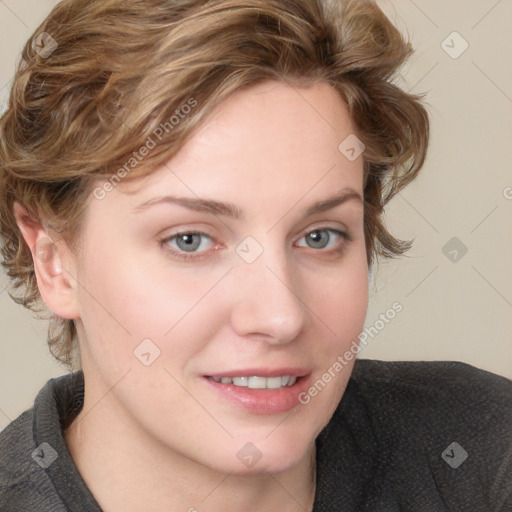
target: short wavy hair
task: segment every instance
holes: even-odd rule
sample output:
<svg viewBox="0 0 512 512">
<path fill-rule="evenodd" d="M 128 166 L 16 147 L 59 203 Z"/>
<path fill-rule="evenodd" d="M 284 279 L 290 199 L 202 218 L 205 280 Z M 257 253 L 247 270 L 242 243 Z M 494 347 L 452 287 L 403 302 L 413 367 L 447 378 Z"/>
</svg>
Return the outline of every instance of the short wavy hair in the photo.
<svg viewBox="0 0 512 512">
<path fill-rule="evenodd" d="M 124 168 L 133 178 L 149 174 L 173 156 L 212 110 L 235 91 L 272 78 L 297 86 L 309 86 L 322 80 L 335 88 L 346 103 L 359 138 L 364 144 L 364 227 L 369 267 L 377 256 L 392 257 L 406 252 L 412 242 L 398 240 L 389 233 L 382 217 L 384 205 L 416 176 L 425 160 L 429 137 L 429 117 L 421 95 L 408 94 L 395 83 L 400 69 L 414 50 L 411 45 L 372 0 L 61 0 L 25 44 L 13 81 L 7 110 L 0 120 L 0 235 L 2 263 L 10 280 L 9 296 L 36 313 L 45 311 L 49 320 L 48 343 L 51 353 L 71 370 L 77 347 L 77 331 L 73 321 L 57 317 L 46 309 L 37 286 L 31 252 L 20 232 L 13 213 L 14 201 L 21 203 L 32 218 L 63 238 L 73 251 L 79 246 L 80 229 L 86 202 L 97 179 L 111 179 Z M 148 143 L 149 137 L 157 141 L 144 159 L 131 169 L 125 167 L 135 151 Z M 185 122 L 172 121 L 182 112 L 187 113 Z"/>
</svg>

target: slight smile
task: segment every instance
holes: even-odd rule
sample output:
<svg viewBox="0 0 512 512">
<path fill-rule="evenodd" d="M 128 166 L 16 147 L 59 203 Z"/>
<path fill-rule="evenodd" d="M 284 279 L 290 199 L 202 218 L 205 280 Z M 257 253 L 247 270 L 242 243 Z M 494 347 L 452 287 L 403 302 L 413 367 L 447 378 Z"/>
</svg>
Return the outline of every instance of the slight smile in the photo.
<svg viewBox="0 0 512 512">
<path fill-rule="evenodd" d="M 210 385 L 213 390 L 237 406 L 253 413 L 266 415 L 280 413 L 288 411 L 300 404 L 299 397 L 300 393 L 308 388 L 312 370 L 300 368 L 284 368 L 274 370 L 252 369 L 237 371 L 229 371 L 203 376 L 204 380 Z"/>
</svg>

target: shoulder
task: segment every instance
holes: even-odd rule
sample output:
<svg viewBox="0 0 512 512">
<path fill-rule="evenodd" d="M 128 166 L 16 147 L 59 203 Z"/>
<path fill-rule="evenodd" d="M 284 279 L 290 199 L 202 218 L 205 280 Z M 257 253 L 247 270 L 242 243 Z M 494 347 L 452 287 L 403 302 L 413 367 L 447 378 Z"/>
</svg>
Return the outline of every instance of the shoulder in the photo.
<svg viewBox="0 0 512 512">
<path fill-rule="evenodd" d="M 362 359 L 357 361 L 351 377 L 362 396 L 378 407 L 374 398 L 378 397 L 385 404 L 393 403 L 397 406 L 402 405 L 406 408 L 417 406 L 416 410 L 433 411 L 440 407 L 450 407 L 443 412 L 449 415 L 449 411 L 455 410 L 459 413 L 469 408 L 492 414 L 512 416 L 512 381 L 504 377 L 462 362 L 454 361 L 387 361 Z"/>
<path fill-rule="evenodd" d="M 9 511 L 28 504 L 35 506 L 42 490 L 41 469 L 36 463 L 35 454 L 36 448 L 33 439 L 34 408 L 32 407 L 9 424 L 0 434 L 0 509 Z"/>
<path fill-rule="evenodd" d="M 373 418 L 384 421 L 381 425 L 395 425 L 404 429 L 410 434 L 415 431 L 423 432 L 428 429 L 429 437 L 457 435 L 473 439 L 477 435 L 489 438 L 493 435 L 512 444 L 512 381 L 504 377 L 462 362 L 452 361 L 386 361 L 361 359 L 357 361 L 351 377 L 359 399 Z"/>
<path fill-rule="evenodd" d="M 424 482 L 431 481 L 446 502 L 460 505 L 480 500 L 493 510 L 506 510 L 501 508 L 512 505 L 512 380 L 462 362 L 452 361 L 386 361 L 361 359 L 356 362 L 351 378 L 357 408 L 363 410 L 381 455 L 394 467 L 401 469 L 394 473 L 395 486 L 410 473 L 421 474 Z"/>
<path fill-rule="evenodd" d="M 18 465 L 24 458 L 20 457 L 20 453 L 25 453 L 25 449 L 32 444 L 32 435 L 33 407 L 23 413 L 16 419 L 9 424 L 5 429 L 0 432 L 0 470 L 4 473 L 6 469 L 13 468 L 14 464 Z M 0 472 L 0 479 L 4 475 Z"/>
<path fill-rule="evenodd" d="M 36 430 L 44 424 L 44 428 L 48 430 L 54 429 L 60 423 L 53 406 L 55 402 L 54 389 L 56 383 L 60 382 L 62 378 L 50 379 L 39 392 L 35 400 L 34 406 L 24 412 L 8 425 L 0 434 L 0 510 L 7 512 L 19 510 L 51 510 L 57 512 L 63 512 L 65 509 L 55 493 L 54 487 L 46 469 L 57 453 L 42 441 L 36 443 Z M 52 441 L 53 446 L 57 444 Z"/>
</svg>

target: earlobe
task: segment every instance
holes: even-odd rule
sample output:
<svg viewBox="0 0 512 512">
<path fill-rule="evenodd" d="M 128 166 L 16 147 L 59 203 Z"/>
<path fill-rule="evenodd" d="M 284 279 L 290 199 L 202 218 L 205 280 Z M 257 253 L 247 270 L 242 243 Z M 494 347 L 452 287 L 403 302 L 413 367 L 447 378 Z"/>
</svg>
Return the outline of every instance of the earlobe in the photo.
<svg viewBox="0 0 512 512">
<path fill-rule="evenodd" d="M 34 219 L 23 206 L 15 201 L 14 208 L 14 213 L 18 226 L 25 241 L 31 252 L 37 282 L 40 293 L 48 308 L 61 318 L 74 319 L 80 319 L 77 296 L 77 282 L 73 277 L 75 273 L 73 259 L 70 252 L 63 242 L 58 243 L 53 240 L 42 225 L 40 219 Z"/>
</svg>

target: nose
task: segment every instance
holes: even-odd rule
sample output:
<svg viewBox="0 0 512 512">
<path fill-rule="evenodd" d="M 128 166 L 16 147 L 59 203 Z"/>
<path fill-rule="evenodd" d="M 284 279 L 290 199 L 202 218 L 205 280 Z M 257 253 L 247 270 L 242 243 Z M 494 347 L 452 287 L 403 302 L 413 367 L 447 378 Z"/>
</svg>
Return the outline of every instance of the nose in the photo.
<svg viewBox="0 0 512 512">
<path fill-rule="evenodd" d="M 232 327 L 239 336 L 257 338 L 272 344 L 284 344 L 293 341 L 307 326 L 310 319 L 307 303 L 307 297 L 303 297 L 305 291 L 300 288 L 300 277 L 293 267 L 293 263 L 288 262 L 284 251 L 275 251 L 271 253 L 267 248 L 257 260 L 251 263 L 239 261 L 234 271 L 234 280 L 236 289 L 233 294 L 233 307 L 231 317 Z"/>
</svg>

